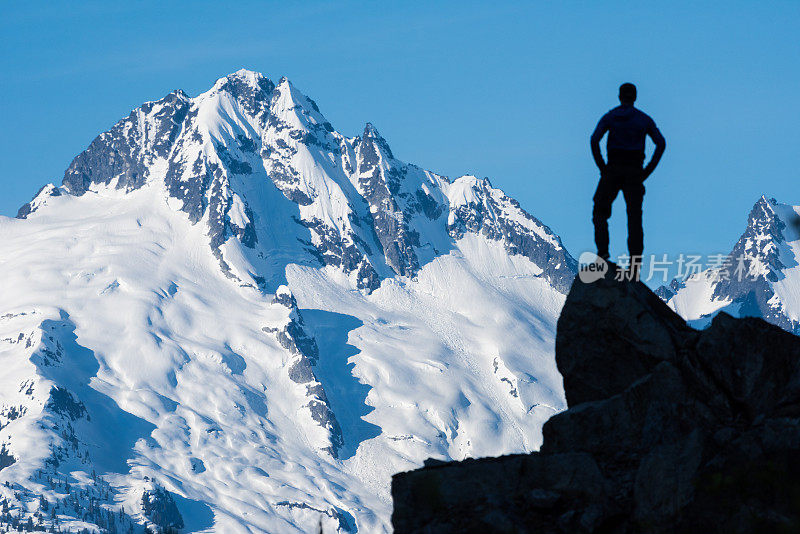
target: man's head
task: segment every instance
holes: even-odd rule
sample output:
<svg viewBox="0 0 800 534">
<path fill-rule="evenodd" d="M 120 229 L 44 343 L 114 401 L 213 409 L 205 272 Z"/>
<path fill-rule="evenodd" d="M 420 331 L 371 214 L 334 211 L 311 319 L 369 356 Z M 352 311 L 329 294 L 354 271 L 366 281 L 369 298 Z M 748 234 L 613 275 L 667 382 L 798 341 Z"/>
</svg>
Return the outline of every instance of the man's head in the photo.
<svg viewBox="0 0 800 534">
<path fill-rule="evenodd" d="M 635 85 L 631 83 L 623 83 L 619 89 L 619 99 L 622 104 L 628 105 L 632 105 L 635 101 L 637 97 L 637 90 Z"/>
</svg>

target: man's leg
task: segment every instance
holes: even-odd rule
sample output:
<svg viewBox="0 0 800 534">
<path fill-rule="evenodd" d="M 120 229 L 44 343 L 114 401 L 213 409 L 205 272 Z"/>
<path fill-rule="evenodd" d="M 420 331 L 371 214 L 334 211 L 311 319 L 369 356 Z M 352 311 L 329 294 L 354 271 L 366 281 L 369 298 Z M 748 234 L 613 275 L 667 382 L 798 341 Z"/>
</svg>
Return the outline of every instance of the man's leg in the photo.
<svg viewBox="0 0 800 534">
<path fill-rule="evenodd" d="M 593 198 L 594 204 L 592 218 L 595 230 L 595 239 L 598 255 L 605 259 L 609 259 L 609 243 L 608 220 L 611 216 L 612 206 L 613 202 L 617 195 L 619 190 L 615 180 L 608 176 L 602 176 Z"/>
<path fill-rule="evenodd" d="M 626 203 L 626 207 L 628 224 L 628 248 L 631 259 L 631 270 L 634 279 L 638 280 L 644 244 L 643 243 L 642 207 L 645 190 L 644 185 L 636 179 L 633 182 L 623 187 L 623 195 Z"/>
</svg>

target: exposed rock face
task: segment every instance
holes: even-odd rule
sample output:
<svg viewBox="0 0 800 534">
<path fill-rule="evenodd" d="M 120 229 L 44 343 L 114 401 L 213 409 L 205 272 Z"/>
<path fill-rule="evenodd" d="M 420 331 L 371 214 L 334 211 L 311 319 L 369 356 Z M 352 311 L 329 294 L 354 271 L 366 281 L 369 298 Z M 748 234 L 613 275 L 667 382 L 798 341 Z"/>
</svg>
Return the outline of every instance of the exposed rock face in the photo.
<svg viewBox="0 0 800 534">
<path fill-rule="evenodd" d="M 683 279 L 676 279 L 658 289 L 656 293 L 684 318 L 705 324 L 710 316 L 720 310 L 736 316 L 758 317 L 800 336 L 800 322 L 793 288 L 797 286 L 797 266 L 800 261 L 800 224 L 800 207 L 781 203 L 763 196 L 754 205 L 748 217 L 747 226 L 729 255 L 718 257 L 720 264 Z"/>
<path fill-rule="evenodd" d="M 171 493 L 165 489 L 157 485 L 153 485 L 152 489 L 145 490 L 142 495 L 142 511 L 145 517 L 156 527 L 159 532 L 175 531 L 184 527 L 184 521 L 176 505 Z"/>
<path fill-rule="evenodd" d="M 63 184 L 69 192 L 75 195 L 84 195 L 93 183 L 103 183 L 107 184 L 116 179 L 118 188 L 130 190 L 141 187 L 148 177 L 152 163 L 158 158 L 163 158 L 167 156 L 172 145 L 181 130 L 181 126 L 189 107 L 189 97 L 182 91 L 178 90 L 157 101 L 147 103 L 116 124 L 111 130 L 100 135 L 90 144 L 89 148 L 74 159 L 65 173 Z"/>
<path fill-rule="evenodd" d="M 280 286 L 276 292 L 273 303 L 279 304 L 289 309 L 289 316 L 286 325 L 282 328 L 262 327 L 263 331 L 275 334 L 279 343 L 293 355 L 289 368 L 289 376 L 292 381 L 306 386 L 307 397 L 309 401 L 307 405 L 314 421 L 329 432 L 330 444 L 326 449 L 334 458 L 338 458 L 338 451 L 343 444 L 343 437 L 341 428 L 331 408 L 325 391 L 314 372 L 313 368 L 317 363 L 319 356 L 319 350 L 316 340 L 305 331 L 305 324 L 295 299 L 288 287 Z"/>
<path fill-rule="evenodd" d="M 166 201 L 206 229 L 211 248 L 227 276 L 244 284 L 261 287 L 265 285 L 225 253 L 226 245 L 239 243 L 261 260 L 276 250 L 291 251 L 292 263 L 341 268 L 355 286 L 368 292 L 378 288 L 384 279 L 399 276 L 414 278 L 425 264 L 449 252 L 455 241 L 472 232 L 502 244 L 511 255 L 524 255 L 542 269 L 540 276 L 564 294 L 578 266 L 551 229 L 522 209 L 518 203 L 485 181 L 467 175 L 453 180 L 396 159 L 387 142 L 369 122 L 359 137 L 347 137 L 336 131 L 314 102 L 283 78 L 276 84 L 259 73 L 241 70 L 219 79 L 208 92 L 192 98 L 179 89 L 156 101 L 145 103 L 98 137 L 68 166 L 60 187 L 49 184 L 18 211 L 17 218 L 26 219 L 55 197 L 114 189 L 132 192 L 152 183 L 165 190 Z M 285 231 L 275 232 L 276 223 L 285 219 Z"/>
<path fill-rule="evenodd" d="M 551 418 L 544 427 L 544 444 L 538 453 L 433 465 L 417 471 L 395 475 L 393 482 L 394 514 L 395 532 L 456 532 L 481 530 L 497 532 L 713 532 L 798 531 L 800 523 L 800 339 L 758 318 L 737 319 L 721 312 L 705 331 L 692 330 L 643 284 L 606 279 L 590 284 L 574 282 L 558 324 L 556 355 L 570 409 Z"/>
<path fill-rule="evenodd" d="M 0 447 L 0 470 L 13 464 L 16 460 L 8 451 L 5 444 L 1 444 Z"/>
<path fill-rule="evenodd" d="M 656 296 L 643 285 L 600 280 L 591 284 L 574 283 L 560 317 L 557 329 L 556 356 L 559 369 L 563 377 L 568 406 L 575 407 L 584 402 L 604 399 L 624 391 L 629 385 L 649 372 L 659 363 L 667 360 L 674 361 L 682 341 L 694 331 Z"/>
<path fill-rule="evenodd" d="M 356 147 L 357 159 L 358 186 L 369 206 L 376 235 L 383 250 L 388 264 L 396 274 L 414 276 L 419 269 L 419 261 L 413 248 L 420 246 L 419 233 L 409 228 L 407 221 L 413 217 L 415 213 L 423 211 L 422 204 L 407 191 L 401 191 L 402 180 L 409 171 L 408 166 L 396 161 L 388 145 L 372 124 L 368 123 Z M 442 208 L 436 200 L 430 199 L 432 210 L 429 218 L 436 219 L 442 214 Z M 421 189 L 416 192 L 427 198 L 431 198 Z M 406 204 L 406 210 L 400 209 L 399 202 Z"/>
</svg>

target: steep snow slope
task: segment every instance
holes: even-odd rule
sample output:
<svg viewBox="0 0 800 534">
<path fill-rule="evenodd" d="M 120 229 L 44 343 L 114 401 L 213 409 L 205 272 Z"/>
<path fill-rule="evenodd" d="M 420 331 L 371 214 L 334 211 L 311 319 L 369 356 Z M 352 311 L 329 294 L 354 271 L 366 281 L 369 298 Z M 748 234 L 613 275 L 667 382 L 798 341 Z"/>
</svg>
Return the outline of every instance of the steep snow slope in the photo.
<svg viewBox="0 0 800 534">
<path fill-rule="evenodd" d="M 72 531 L 84 528 L 107 531 L 176 526 L 190 532 L 309 532 L 322 521 L 326 531 L 375 532 L 389 530 L 389 475 L 420 465 L 425 458 L 455 459 L 537 449 L 543 421 L 564 405 L 561 381 L 552 358 L 555 321 L 576 266 L 554 233 L 484 179 L 465 176 L 453 181 L 397 160 L 375 128 L 368 124 L 361 137 L 347 138 L 335 131 L 312 102 L 284 79 L 277 86 L 259 74 L 242 70 L 218 81 L 211 90 L 193 99 L 179 91 L 139 108 L 95 140 L 67 169 L 62 186 L 47 185 L 14 219 L 0 218 L 0 357 L 7 371 L 0 381 L 0 483 L 0 499 L 10 511 L 0 515 L 0 524 L 31 521 Z"/>
<path fill-rule="evenodd" d="M 720 266 L 707 269 L 684 280 L 673 280 L 670 285 L 659 288 L 657 292 L 677 312 L 696 326 L 704 326 L 720 309 L 736 316 L 754 316 L 761 317 L 791 332 L 800 333 L 800 226 L 800 207 L 787 205 L 762 196 L 755 204 L 748 218 L 747 227 L 731 252 Z"/>
</svg>

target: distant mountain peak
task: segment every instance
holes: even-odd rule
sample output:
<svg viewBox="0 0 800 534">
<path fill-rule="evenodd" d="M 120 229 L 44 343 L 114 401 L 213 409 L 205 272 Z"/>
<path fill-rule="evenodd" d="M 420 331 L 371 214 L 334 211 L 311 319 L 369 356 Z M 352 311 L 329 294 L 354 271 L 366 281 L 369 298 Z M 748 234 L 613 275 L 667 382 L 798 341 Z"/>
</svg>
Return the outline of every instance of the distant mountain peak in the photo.
<svg viewBox="0 0 800 534">
<path fill-rule="evenodd" d="M 262 73 L 255 71 L 243 68 L 242 68 L 226 76 L 230 79 L 234 77 L 239 79 L 246 80 L 254 85 L 256 85 L 266 78 Z"/>
<path fill-rule="evenodd" d="M 371 123 L 357 136 L 342 135 L 325 118 L 316 104 L 284 78 L 276 84 L 258 73 L 243 69 L 217 80 L 210 89 L 192 98 L 179 90 L 137 108 L 99 136 L 69 164 L 60 187 L 49 183 L 19 213 L 19 220 L 0 220 L 4 261 L 0 263 L 0 352 L 6 371 L 0 379 L 0 472 L 10 486 L 0 485 L 0 498 L 17 518 L 57 516 L 64 532 L 97 528 L 122 532 L 177 528 L 198 531 L 310 532 L 322 524 L 325 532 L 379 532 L 389 530 L 388 473 L 413 467 L 429 457 L 461 458 L 504 450 L 523 452 L 539 446 L 542 422 L 565 405 L 552 355 L 556 317 L 577 266 L 552 230 L 489 182 L 472 177 L 451 179 L 400 160 Z"/>
<path fill-rule="evenodd" d="M 365 126 L 362 134 L 364 138 L 379 139 L 383 139 L 375 126 L 370 122 L 366 122 Z"/>
<path fill-rule="evenodd" d="M 708 269 L 685 280 L 673 280 L 668 287 L 659 288 L 658 294 L 687 319 L 699 321 L 703 324 L 718 311 L 723 310 L 735 315 L 761 317 L 790 331 L 800 334 L 800 303 L 795 297 L 793 288 L 800 283 L 795 267 L 800 259 L 800 235 L 795 224 L 800 208 L 781 203 L 763 194 L 755 203 L 748 216 L 745 229 L 722 264 Z"/>
<path fill-rule="evenodd" d="M 503 223 L 490 231 L 484 225 L 490 213 L 493 226 L 505 217 L 531 219 L 512 201 L 504 209 L 492 199 L 502 199 L 487 181 L 474 184 L 467 206 L 460 185 L 451 185 L 448 179 L 399 161 L 373 123 L 366 123 L 361 137 L 349 138 L 336 132 L 314 103 L 282 76 L 277 85 L 258 72 L 242 69 L 217 80 L 210 90 L 192 99 L 180 90 L 142 106 L 100 136 L 72 162 L 63 179 L 64 191 L 76 195 L 106 187 L 133 191 L 152 181 L 163 182 L 168 193 L 195 224 L 205 221 L 212 246 L 225 272 L 244 283 L 257 284 L 249 273 L 253 269 L 235 261 L 221 249 L 233 238 L 254 251 L 260 243 L 271 246 L 256 222 L 263 227 L 274 214 L 263 212 L 252 191 L 252 183 L 274 186 L 301 212 L 293 217 L 300 223 L 296 230 L 310 258 L 345 269 L 357 287 L 373 291 L 387 275 L 415 276 L 422 265 L 450 246 L 446 243 L 469 232 L 482 233 L 537 262 L 551 280 L 558 279 L 559 291 L 566 291 L 566 280 L 576 265 L 555 239 L 546 238 L 535 247 L 556 248 L 542 255 L 518 244 L 524 241 L 516 232 L 529 232 L 524 225 Z M 30 217 L 53 192 L 50 188 L 20 210 L 20 217 Z M 552 279 L 550 257 L 561 257 L 554 267 L 566 271 Z M 435 232 L 429 224 L 416 222 L 421 216 L 423 221 L 441 220 Z M 457 224 L 460 217 L 470 217 L 469 223 Z M 474 209 L 485 213 L 475 220 Z M 545 236 L 551 230 L 541 225 Z"/>
<path fill-rule="evenodd" d="M 241 69 L 218 79 L 212 88 L 217 90 L 228 87 L 232 87 L 238 85 L 246 86 L 252 89 L 263 89 L 268 87 L 270 92 L 276 85 L 268 78 L 258 72 L 245 69 Z"/>
<path fill-rule="evenodd" d="M 362 134 L 362 141 L 364 146 L 374 147 L 374 149 L 381 151 L 384 156 L 390 159 L 394 159 L 394 156 L 386 140 L 381 135 L 375 126 L 371 123 L 367 122 Z M 376 161 L 377 161 L 378 155 L 377 153 L 372 155 L 366 156 Z"/>
</svg>

